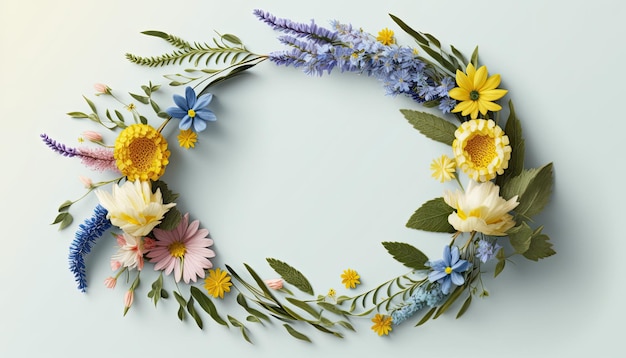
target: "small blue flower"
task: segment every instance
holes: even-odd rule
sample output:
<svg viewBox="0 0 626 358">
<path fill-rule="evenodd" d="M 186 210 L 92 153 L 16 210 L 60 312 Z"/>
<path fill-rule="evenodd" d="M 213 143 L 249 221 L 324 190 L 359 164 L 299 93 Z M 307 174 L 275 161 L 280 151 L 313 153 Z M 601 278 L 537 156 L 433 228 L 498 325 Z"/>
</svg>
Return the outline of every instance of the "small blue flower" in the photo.
<svg viewBox="0 0 626 358">
<path fill-rule="evenodd" d="M 196 98 L 196 92 L 190 87 L 186 87 L 185 92 L 185 97 L 175 94 L 173 99 L 177 107 L 170 107 L 165 110 L 171 117 L 181 119 L 179 126 L 180 130 L 189 130 L 193 125 L 193 130 L 196 132 L 200 132 L 206 129 L 206 121 L 214 121 L 217 119 L 214 113 L 210 110 L 206 108 L 212 99 L 212 94 L 209 93 Z"/>
<path fill-rule="evenodd" d="M 430 282 L 439 282 L 441 285 L 441 290 L 443 294 L 448 294 L 452 284 L 459 285 L 464 284 L 464 278 L 462 273 L 468 270 L 471 264 L 468 261 L 460 259 L 460 255 L 458 247 L 451 247 L 446 245 L 444 248 L 443 258 L 432 263 L 430 265 L 433 271 L 429 273 L 428 278 Z"/>
<path fill-rule="evenodd" d="M 484 263 L 493 258 L 501 247 L 501 246 L 496 243 L 493 244 L 483 239 L 478 242 L 478 246 L 476 252 L 476 256 Z"/>
</svg>

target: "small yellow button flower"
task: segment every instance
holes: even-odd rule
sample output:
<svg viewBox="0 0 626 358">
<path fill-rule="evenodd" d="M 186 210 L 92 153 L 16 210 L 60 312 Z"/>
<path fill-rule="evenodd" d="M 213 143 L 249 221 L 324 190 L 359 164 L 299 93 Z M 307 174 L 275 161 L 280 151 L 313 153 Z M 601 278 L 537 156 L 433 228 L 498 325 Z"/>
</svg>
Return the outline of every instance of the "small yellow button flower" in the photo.
<svg viewBox="0 0 626 358">
<path fill-rule="evenodd" d="M 395 44 L 394 32 L 388 28 L 384 28 L 379 32 L 377 37 L 376 40 L 380 42 L 384 45 L 386 46 L 390 45 Z"/>
<path fill-rule="evenodd" d="M 384 335 L 388 335 L 392 328 L 391 326 L 392 322 L 392 317 L 383 315 L 377 314 L 370 320 L 375 324 L 370 327 L 375 332 L 380 336 Z"/>
<path fill-rule="evenodd" d="M 345 269 L 341 275 L 342 280 L 342 284 L 344 284 L 346 288 L 356 288 L 357 285 L 360 284 L 360 280 L 359 282 L 360 277 L 355 270 L 351 269 Z"/>
</svg>

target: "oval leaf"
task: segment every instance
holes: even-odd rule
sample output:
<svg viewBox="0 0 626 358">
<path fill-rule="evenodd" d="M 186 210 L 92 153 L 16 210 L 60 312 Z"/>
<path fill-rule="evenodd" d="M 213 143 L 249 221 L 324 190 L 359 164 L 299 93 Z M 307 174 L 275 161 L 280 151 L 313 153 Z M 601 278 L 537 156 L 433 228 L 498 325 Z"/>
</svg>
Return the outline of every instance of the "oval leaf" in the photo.
<svg viewBox="0 0 626 358">
<path fill-rule="evenodd" d="M 382 244 L 393 257 L 395 259 L 404 265 L 410 268 L 417 270 L 423 270 L 429 268 L 425 265 L 428 260 L 428 257 L 418 249 L 410 245 L 405 243 L 395 242 L 383 242 Z"/>
<path fill-rule="evenodd" d="M 453 208 L 446 204 L 442 197 L 433 199 L 425 203 L 411 216 L 406 225 L 409 228 L 433 232 L 455 233 L 455 229 L 449 224 L 448 217 L 454 210 Z"/>
</svg>

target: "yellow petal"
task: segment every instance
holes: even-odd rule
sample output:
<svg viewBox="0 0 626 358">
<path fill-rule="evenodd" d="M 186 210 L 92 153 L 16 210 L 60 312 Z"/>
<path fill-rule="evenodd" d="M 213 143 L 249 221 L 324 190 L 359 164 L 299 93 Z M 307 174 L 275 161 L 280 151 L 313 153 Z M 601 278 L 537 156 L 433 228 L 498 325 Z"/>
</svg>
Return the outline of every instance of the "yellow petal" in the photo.
<svg viewBox="0 0 626 358">
<path fill-rule="evenodd" d="M 456 81 L 459 87 L 465 89 L 469 91 L 472 89 L 472 82 L 470 78 L 468 78 L 468 76 L 462 72 L 458 70 L 457 69 L 456 76 Z"/>
<path fill-rule="evenodd" d="M 467 89 L 459 87 L 454 87 L 456 88 L 451 89 L 448 94 L 450 98 L 452 98 L 461 101 L 466 101 L 470 100 L 470 96 L 469 95 L 470 93 Z"/>
<path fill-rule="evenodd" d="M 481 66 L 476 72 L 476 73 L 473 79 L 473 83 L 474 89 L 479 90 L 482 88 L 486 81 L 488 73 L 487 74 L 487 69 L 485 66 Z"/>
<path fill-rule="evenodd" d="M 495 75 L 490 76 L 486 81 L 481 88 L 478 88 L 479 91 L 483 91 L 490 90 L 497 88 L 499 85 L 501 80 L 499 74 L 495 74 Z"/>
<path fill-rule="evenodd" d="M 507 90 L 499 89 L 491 89 L 493 90 L 489 90 L 480 92 L 480 100 L 489 101 L 493 101 L 497 100 L 501 98 L 509 92 Z"/>
</svg>

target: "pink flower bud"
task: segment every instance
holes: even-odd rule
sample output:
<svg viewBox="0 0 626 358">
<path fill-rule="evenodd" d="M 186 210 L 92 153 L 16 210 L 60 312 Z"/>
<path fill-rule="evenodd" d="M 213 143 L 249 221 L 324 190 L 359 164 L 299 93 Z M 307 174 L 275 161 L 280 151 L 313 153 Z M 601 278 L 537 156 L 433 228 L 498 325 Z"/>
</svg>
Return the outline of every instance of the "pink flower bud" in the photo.
<svg viewBox="0 0 626 358">
<path fill-rule="evenodd" d="M 93 184 L 92 180 L 90 178 L 82 176 L 79 176 L 79 179 L 84 186 L 84 187 L 88 189 L 92 188 Z"/>
<path fill-rule="evenodd" d="M 134 298 L 134 292 L 133 290 L 129 290 L 125 293 L 124 300 L 124 306 L 126 309 L 130 308 L 133 302 Z"/>
<path fill-rule="evenodd" d="M 104 283 L 106 287 L 111 289 L 115 288 L 117 279 L 113 277 L 109 277 L 105 279 Z"/>
<path fill-rule="evenodd" d="M 88 140 L 94 142 L 101 142 L 103 138 L 101 134 L 97 132 L 93 131 L 84 131 L 82 134 L 83 137 Z"/>
<path fill-rule="evenodd" d="M 264 281 L 267 285 L 270 288 L 276 290 L 283 288 L 283 280 L 279 278 L 275 279 L 269 279 Z"/>
<path fill-rule="evenodd" d="M 99 94 L 110 94 L 111 90 L 107 85 L 101 83 L 97 83 L 93 85 L 95 89 Z"/>
</svg>

